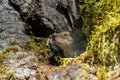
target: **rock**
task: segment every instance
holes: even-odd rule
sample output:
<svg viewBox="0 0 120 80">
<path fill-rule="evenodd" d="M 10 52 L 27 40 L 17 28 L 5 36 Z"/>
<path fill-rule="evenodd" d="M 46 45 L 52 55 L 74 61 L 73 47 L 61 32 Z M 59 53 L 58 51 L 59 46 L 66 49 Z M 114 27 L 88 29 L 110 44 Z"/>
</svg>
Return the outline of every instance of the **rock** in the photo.
<svg viewBox="0 0 120 80">
<path fill-rule="evenodd" d="M 10 0 L 13 6 L 16 10 L 18 10 L 22 17 L 24 21 L 26 21 L 29 25 L 30 27 L 31 25 L 30 31 L 31 29 L 32 33 L 38 36 L 48 36 L 54 32 L 60 32 L 66 30 L 70 30 L 70 31 L 74 28 L 76 21 L 79 17 L 78 12 L 79 12 L 76 3 L 77 2 L 79 1 L 75 0 L 36 0 L 38 1 L 34 0 Z"/>
<path fill-rule="evenodd" d="M 5 29 L 3 25 L 0 25 L 0 33 L 4 31 Z"/>
<path fill-rule="evenodd" d="M 30 76 L 29 80 L 40 80 L 36 78 L 37 77 L 31 76 Z"/>
<path fill-rule="evenodd" d="M 28 36 L 25 35 L 23 31 L 24 31 L 24 26 L 23 22 L 20 21 L 20 15 L 10 4 L 9 0 L 2 0 L 2 2 L 0 4 L 0 47 L 1 45 L 0 50 L 2 50 L 6 48 L 7 43 L 11 42 L 15 40 L 21 43 L 22 44 L 24 44 L 26 41 L 27 40 L 29 39 Z M 19 35 L 19 36 L 21 38 L 15 37 Z"/>
<path fill-rule="evenodd" d="M 37 59 L 33 54 L 33 53 L 22 52 L 20 51 L 16 52 L 16 53 L 12 51 L 11 51 L 7 54 L 9 54 L 8 58 L 7 58 L 5 62 L 4 60 L 4 63 L 7 67 L 9 73 L 14 73 L 15 76 L 14 77 L 19 80 L 22 80 L 30 77 L 31 76 L 36 76 L 37 73 L 36 68 L 37 64 L 36 66 L 37 60 Z"/>
<path fill-rule="evenodd" d="M 15 54 L 17 59 L 20 59 L 24 57 L 27 57 L 29 54 L 25 52 L 16 52 L 16 54 Z"/>
<path fill-rule="evenodd" d="M 74 64 L 71 65 L 63 69 L 59 69 L 55 70 L 47 75 L 47 79 L 50 80 L 96 80 L 98 79 L 94 76 L 96 75 L 93 75 L 93 74 L 89 72 L 84 69 L 83 70 L 79 64 L 76 65 Z"/>
<path fill-rule="evenodd" d="M 15 75 L 17 79 L 22 79 L 20 80 L 25 79 L 24 73 L 23 73 L 21 68 L 19 69 L 17 69 L 16 73 L 18 74 L 15 74 Z"/>
</svg>

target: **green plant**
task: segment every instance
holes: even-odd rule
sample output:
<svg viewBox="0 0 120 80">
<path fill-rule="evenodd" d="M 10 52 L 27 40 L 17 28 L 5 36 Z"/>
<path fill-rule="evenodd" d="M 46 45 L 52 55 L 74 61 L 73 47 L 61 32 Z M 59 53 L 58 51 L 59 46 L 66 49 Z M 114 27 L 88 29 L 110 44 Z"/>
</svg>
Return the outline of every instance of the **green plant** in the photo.
<svg viewBox="0 0 120 80">
<path fill-rule="evenodd" d="M 107 80 L 107 70 L 108 66 L 113 66 L 119 63 L 120 61 L 119 57 L 120 55 L 120 22 L 120 0 L 84 0 L 84 4 L 81 4 L 80 7 L 80 14 L 83 20 L 83 27 L 82 29 L 84 34 L 86 35 L 87 39 L 87 52 L 88 52 L 92 55 L 89 57 L 84 59 L 87 61 L 91 58 L 92 58 L 92 61 L 90 62 L 94 62 L 91 64 L 97 64 L 101 66 L 99 71 L 97 71 L 97 76 L 102 80 Z"/>
<path fill-rule="evenodd" d="M 117 59 L 116 58 L 118 54 L 119 56 L 120 50 L 119 52 L 120 46 L 120 28 L 120 12 L 119 14 L 120 8 L 120 0 L 87 0 L 84 5 L 80 5 L 80 13 L 82 17 L 83 21 L 83 31 L 84 33 L 87 37 L 88 42 L 87 49 L 90 52 L 92 52 L 94 58 L 94 62 L 103 65 L 113 65 L 117 63 Z"/>
<path fill-rule="evenodd" d="M 107 77 L 108 79 L 108 75 L 105 73 L 107 73 L 107 69 L 106 66 L 101 66 L 99 70 L 98 72 L 97 70 L 97 76 L 99 80 L 108 80 Z"/>
<path fill-rule="evenodd" d="M 5 64 L 4 65 L 4 61 L 8 60 L 6 59 L 9 58 L 8 54 L 11 50 L 12 51 L 15 53 L 19 50 L 17 49 L 19 48 L 9 47 L 7 48 L 1 52 L 0 53 L 0 73 L 1 77 L 0 75 L 0 80 L 6 79 L 13 80 L 13 74 L 9 73 Z"/>
<path fill-rule="evenodd" d="M 42 42 L 37 42 L 33 39 L 27 41 L 27 46 L 26 44 L 25 50 L 28 51 L 34 52 L 36 56 L 40 61 L 41 62 L 49 62 L 49 60 L 47 60 L 51 57 L 50 53 L 50 49 L 47 47 L 46 46 L 47 39 L 44 39 L 40 41 Z"/>
<path fill-rule="evenodd" d="M 94 31 L 93 31 L 89 42 L 88 49 L 93 51 L 96 58 L 94 59 L 98 58 L 100 62 L 104 65 L 110 64 L 117 63 L 117 62 L 116 58 L 119 53 L 120 41 L 119 43 L 120 35 L 119 37 L 120 33 L 120 22 L 119 18 L 120 14 L 115 13 L 113 12 L 109 12 L 105 17 L 104 21 L 103 22 L 102 21 L 100 25 L 96 25 L 94 28 Z"/>
</svg>

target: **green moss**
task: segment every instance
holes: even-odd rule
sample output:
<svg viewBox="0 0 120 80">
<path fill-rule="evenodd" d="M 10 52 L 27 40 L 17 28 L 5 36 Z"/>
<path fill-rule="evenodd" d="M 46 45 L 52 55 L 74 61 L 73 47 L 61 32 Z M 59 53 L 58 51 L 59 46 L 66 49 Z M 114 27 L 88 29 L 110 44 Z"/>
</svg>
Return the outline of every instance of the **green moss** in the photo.
<svg viewBox="0 0 120 80">
<path fill-rule="evenodd" d="M 7 69 L 5 64 L 3 62 L 9 57 L 8 54 L 11 50 L 12 51 L 15 53 L 19 50 L 17 49 L 19 48 L 9 47 L 7 48 L 1 52 L 0 53 L 0 76 L 1 74 L 0 78 L 1 80 L 6 79 L 10 79 L 11 80 L 11 78 L 12 78 L 14 77 L 10 77 L 14 74 L 10 74 Z"/>
<path fill-rule="evenodd" d="M 20 43 L 16 40 L 15 39 L 13 40 L 8 42 L 8 45 L 20 45 Z"/>
<path fill-rule="evenodd" d="M 93 51 L 96 58 L 94 59 L 98 58 L 101 63 L 104 64 L 108 64 L 117 63 L 116 59 L 117 55 L 119 52 L 119 46 L 120 46 L 119 42 L 120 44 L 119 40 L 120 42 L 119 38 L 120 40 L 119 34 L 120 36 L 120 19 L 119 21 L 120 16 L 119 18 L 120 15 L 110 12 L 105 16 L 105 19 L 103 20 L 106 20 L 99 25 L 96 25 L 94 28 L 94 33 L 93 31 L 89 42 L 88 49 L 88 50 L 92 50 Z"/>
<path fill-rule="evenodd" d="M 83 22 L 83 27 L 84 25 L 83 29 L 85 33 L 87 36 L 88 38 L 91 33 L 91 31 L 95 28 L 92 26 L 97 25 L 101 24 L 101 23 L 104 19 L 104 15 L 105 17 L 107 13 L 110 12 L 116 12 L 120 10 L 117 8 L 119 5 L 120 0 L 119 2 L 119 0 L 84 0 L 85 3 L 81 5 L 80 6 L 80 15 L 82 16 Z"/>
<path fill-rule="evenodd" d="M 106 74 L 107 72 L 107 68 L 105 66 L 101 66 L 100 70 L 98 71 L 97 72 L 97 76 L 99 80 L 108 80 L 108 75 Z"/>
<path fill-rule="evenodd" d="M 88 41 L 87 50 L 93 54 L 94 62 L 102 65 L 113 65 L 117 63 L 117 55 L 119 55 L 120 51 L 119 52 L 120 46 L 120 28 L 120 12 L 119 14 L 120 8 L 120 0 L 88 0 L 83 2 L 85 2 L 85 4 L 80 5 L 80 13 L 83 19 L 83 31 L 86 36 Z"/>
<path fill-rule="evenodd" d="M 18 48 L 10 47 L 7 48 L 1 52 L 0 53 L 0 63 L 2 63 L 7 57 L 8 59 L 8 52 L 13 51 L 15 54 L 18 50 Z"/>
<path fill-rule="evenodd" d="M 51 57 L 50 53 L 50 49 L 47 47 L 46 46 L 47 39 L 44 39 L 40 41 L 42 42 L 37 42 L 33 39 L 32 39 L 28 41 L 27 40 L 27 44 L 25 48 L 26 51 L 34 52 L 36 56 L 39 60 L 41 62 L 49 62 L 49 58 Z"/>
<path fill-rule="evenodd" d="M 65 67 L 68 66 L 73 62 L 74 58 L 61 58 L 60 61 L 61 66 Z"/>
<path fill-rule="evenodd" d="M 7 68 L 2 64 L 0 64 L 0 73 L 1 77 L 0 75 L 0 80 L 4 80 L 5 79 L 10 80 L 14 80 L 14 75 L 9 73 L 8 72 Z"/>
<path fill-rule="evenodd" d="M 91 64 L 97 64 L 101 66 L 99 71 L 97 72 L 97 76 L 102 80 L 107 80 L 107 74 L 106 76 L 108 66 L 113 66 L 119 63 L 120 61 L 119 57 L 120 55 L 120 0 L 84 0 L 84 4 L 81 4 L 80 7 L 80 14 L 83 20 L 83 27 L 82 29 L 84 34 L 86 35 L 87 39 L 87 52 L 88 52 L 92 55 L 89 57 L 85 58 L 86 61 L 92 58 L 92 61 L 90 62 L 94 62 Z"/>
</svg>

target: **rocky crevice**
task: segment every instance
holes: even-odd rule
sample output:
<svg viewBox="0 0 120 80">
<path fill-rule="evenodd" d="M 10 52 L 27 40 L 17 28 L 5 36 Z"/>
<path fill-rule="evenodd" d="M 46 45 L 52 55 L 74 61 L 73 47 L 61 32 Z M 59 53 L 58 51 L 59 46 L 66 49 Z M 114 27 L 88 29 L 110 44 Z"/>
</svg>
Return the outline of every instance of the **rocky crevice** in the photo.
<svg viewBox="0 0 120 80">
<path fill-rule="evenodd" d="M 2 1 L 0 4 L 0 54 L 4 53 L 4 50 L 8 57 L 3 62 L 6 67 L 7 67 L 8 71 L 9 74 L 14 73 L 14 79 L 17 80 L 31 80 L 35 79 L 36 80 L 40 80 L 40 78 L 38 78 L 43 76 L 41 75 L 40 75 L 38 76 L 37 70 L 38 66 L 36 63 L 38 60 L 38 58 L 36 57 L 34 52 L 28 52 L 22 47 L 25 47 L 27 42 L 30 38 L 30 36 L 48 38 L 49 36 L 50 35 L 55 32 L 60 32 L 66 30 L 70 31 L 74 29 L 76 26 L 76 21 L 80 20 L 79 19 L 76 3 L 77 0 L 2 0 Z M 14 51 L 14 49 L 17 49 L 17 51 Z M 48 77 L 48 79 L 52 79 L 50 78 Z M 1 75 L 0 79 L 2 77 Z M 49 75 L 52 76 L 54 75 Z"/>
<path fill-rule="evenodd" d="M 36 36 L 40 36 L 44 37 L 48 36 L 54 32 L 60 32 L 64 30 L 68 30 L 70 31 L 74 28 L 77 19 L 78 21 L 79 17 L 77 8 L 76 3 L 77 0 L 53 0 L 55 1 L 51 0 L 36 0 L 38 1 L 34 0 L 27 0 L 29 1 L 23 0 L 10 0 L 13 6 L 20 14 L 23 20 L 28 24 L 27 29 L 28 33 L 32 34 Z M 32 31 L 32 33 L 29 32 Z"/>
</svg>

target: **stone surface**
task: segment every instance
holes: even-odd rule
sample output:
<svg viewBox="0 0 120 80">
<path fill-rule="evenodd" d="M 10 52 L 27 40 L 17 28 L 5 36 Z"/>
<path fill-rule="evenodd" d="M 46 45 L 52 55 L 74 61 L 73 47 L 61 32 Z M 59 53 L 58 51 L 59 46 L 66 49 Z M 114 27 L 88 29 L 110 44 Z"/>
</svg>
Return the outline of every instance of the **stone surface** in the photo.
<svg viewBox="0 0 120 80">
<path fill-rule="evenodd" d="M 2 0 L 2 2 L 0 4 L 0 50 L 2 50 L 7 47 L 7 43 L 11 42 L 15 40 L 22 44 L 22 43 L 24 44 L 28 38 L 29 37 L 25 35 L 23 31 L 24 31 L 24 25 L 22 21 L 20 21 L 20 14 L 9 4 L 9 0 Z"/>
<path fill-rule="evenodd" d="M 8 73 L 15 73 L 15 77 L 19 79 L 22 79 L 28 77 L 32 74 L 35 75 L 36 71 L 29 68 L 27 67 L 34 65 L 33 62 L 31 62 L 29 61 L 36 57 L 33 55 L 31 55 L 25 52 L 22 52 L 19 47 L 15 45 L 8 45 L 13 42 L 14 42 L 18 43 L 22 45 L 25 45 L 26 41 L 30 38 L 28 36 L 24 34 L 24 24 L 20 19 L 20 15 L 10 4 L 9 0 L 2 0 L 2 2 L 0 4 L 0 50 L 1 52 L 7 48 L 10 47 L 8 48 L 12 47 L 17 48 L 19 49 L 19 52 L 16 53 L 16 57 L 14 51 L 11 51 L 7 54 L 9 54 L 9 58 L 4 60 L 4 65 L 6 65 L 9 70 L 8 69 Z M 30 58 L 27 58 L 28 57 Z"/>
<path fill-rule="evenodd" d="M 34 76 L 35 77 L 37 73 L 36 69 L 37 65 L 37 59 L 33 54 L 33 53 L 20 52 L 22 51 L 19 52 L 19 51 L 15 53 L 12 51 L 11 51 L 7 54 L 9 55 L 6 61 L 4 61 L 4 63 L 7 67 L 9 73 L 14 73 L 14 77 L 19 80 L 21 80 L 25 79 L 25 80 L 31 76 Z"/>
<path fill-rule="evenodd" d="M 79 17 L 78 12 L 79 12 L 77 7 L 79 6 L 77 5 L 76 5 L 78 1 L 76 0 L 36 0 L 38 1 L 34 0 L 10 0 L 16 10 L 18 10 L 22 16 L 22 17 L 31 27 L 31 31 L 37 36 L 42 36 L 44 35 L 45 36 L 47 35 L 48 37 L 51 33 L 56 32 L 60 32 L 64 30 L 70 30 L 70 31 L 74 28 L 75 24 Z M 40 34 L 44 34 L 42 35 Z M 79 26 L 80 28 L 80 25 Z"/>
<path fill-rule="evenodd" d="M 54 71 L 47 75 L 47 79 L 50 80 L 97 80 L 97 79 L 93 74 L 88 71 L 86 71 L 86 70 L 81 68 L 81 66 L 77 64 L 77 65 L 72 64 L 72 65 L 69 66 L 63 69 L 54 70 Z"/>
</svg>

